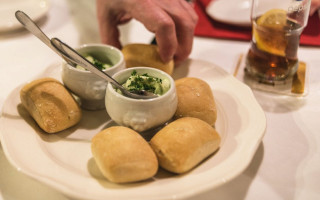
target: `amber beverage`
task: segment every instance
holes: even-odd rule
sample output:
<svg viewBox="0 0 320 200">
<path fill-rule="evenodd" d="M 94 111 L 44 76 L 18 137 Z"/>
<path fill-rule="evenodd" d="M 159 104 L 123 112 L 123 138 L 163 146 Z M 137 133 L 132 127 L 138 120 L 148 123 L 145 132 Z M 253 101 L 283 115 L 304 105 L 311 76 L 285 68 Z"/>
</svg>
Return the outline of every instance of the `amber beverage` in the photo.
<svg viewBox="0 0 320 200">
<path fill-rule="evenodd" d="M 301 1 L 295 2 L 296 7 L 290 6 L 287 9 L 279 8 L 266 9 L 264 13 L 260 11 L 263 10 L 256 5 L 254 3 L 258 1 L 261 3 L 262 0 L 253 0 L 252 29 L 252 38 L 251 45 L 246 58 L 246 73 L 262 82 L 272 83 L 276 81 L 281 81 L 293 75 L 297 71 L 298 65 L 298 58 L 297 54 L 300 40 L 300 36 L 306 23 L 305 15 L 308 11 L 309 1 L 305 4 Z M 254 13 L 255 9 L 259 11 L 260 15 Z"/>
<path fill-rule="evenodd" d="M 247 69 L 249 73 L 254 75 L 268 82 L 276 80 L 282 80 L 296 72 L 298 65 L 297 51 L 299 45 L 300 35 L 302 28 L 296 23 L 288 21 L 288 25 L 279 30 L 266 27 L 260 26 L 253 22 L 253 31 L 258 38 L 259 36 L 258 42 L 261 41 L 267 44 L 270 49 L 261 47 L 259 48 L 256 38 L 252 40 L 251 47 L 248 53 L 247 58 L 247 65 L 250 65 L 251 67 Z M 292 28 L 290 32 L 286 30 Z"/>
</svg>

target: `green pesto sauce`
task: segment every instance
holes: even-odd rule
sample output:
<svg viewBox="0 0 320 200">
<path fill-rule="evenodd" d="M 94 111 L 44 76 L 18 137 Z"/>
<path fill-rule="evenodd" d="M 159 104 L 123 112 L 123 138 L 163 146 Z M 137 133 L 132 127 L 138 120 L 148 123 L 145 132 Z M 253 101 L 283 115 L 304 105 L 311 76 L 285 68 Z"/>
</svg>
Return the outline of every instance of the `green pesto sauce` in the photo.
<svg viewBox="0 0 320 200">
<path fill-rule="evenodd" d="M 165 79 L 161 79 L 156 77 L 149 76 L 147 73 L 140 75 L 134 70 L 131 75 L 126 81 L 123 85 L 127 90 L 132 91 L 144 90 L 150 92 L 151 92 L 159 96 L 163 95 L 164 94 L 168 91 L 170 87 L 170 83 L 169 80 Z"/>
<path fill-rule="evenodd" d="M 100 69 L 100 70 L 104 70 L 109 68 L 113 66 L 112 65 L 111 63 L 104 63 L 89 55 L 84 57 L 94 65 Z M 86 69 L 79 65 L 76 66 L 77 69 L 86 70 Z"/>
</svg>

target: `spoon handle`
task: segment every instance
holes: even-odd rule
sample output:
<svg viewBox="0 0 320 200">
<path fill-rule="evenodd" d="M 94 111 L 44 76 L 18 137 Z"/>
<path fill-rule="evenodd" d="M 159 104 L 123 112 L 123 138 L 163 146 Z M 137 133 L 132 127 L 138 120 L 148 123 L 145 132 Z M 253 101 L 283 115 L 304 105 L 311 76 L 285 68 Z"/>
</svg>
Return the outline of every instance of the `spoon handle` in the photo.
<svg viewBox="0 0 320 200">
<path fill-rule="evenodd" d="M 34 35 L 37 37 L 44 43 L 57 53 L 58 53 L 56 49 L 51 46 L 50 40 L 42 31 L 34 22 L 30 17 L 23 12 L 21 11 L 16 11 L 15 15 L 18 21 L 29 31 Z"/>
</svg>

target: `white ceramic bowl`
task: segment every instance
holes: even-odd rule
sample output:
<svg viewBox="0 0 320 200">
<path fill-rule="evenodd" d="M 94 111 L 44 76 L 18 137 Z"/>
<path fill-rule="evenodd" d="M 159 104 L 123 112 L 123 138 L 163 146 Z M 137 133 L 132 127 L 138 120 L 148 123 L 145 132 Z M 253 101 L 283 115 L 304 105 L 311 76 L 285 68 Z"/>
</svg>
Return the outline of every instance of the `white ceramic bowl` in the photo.
<svg viewBox="0 0 320 200">
<path fill-rule="evenodd" d="M 177 98 L 175 85 L 174 81 L 170 75 L 160 70 L 154 68 L 144 67 L 136 67 L 132 68 L 129 68 L 118 72 L 112 77 L 116 80 L 121 84 L 125 82 L 131 74 L 133 70 L 136 70 L 138 74 L 142 74 L 147 73 L 151 76 L 169 80 L 170 84 L 170 89 L 166 93 L 161 96 L 151 99 L 134 99 L 124 96 L 116 91 L 110 83 L 107 87 L 105 102 L 107 111 L 112 120 L 116 122 L 117 124 L 129 127 L 139 132 L 146 131 L 161 125 L 170 120 L 173 116 L 177 108 Z"/>
<path fill-rule="evenodd" d="M 69 65 L 65 62 L 63 62 L 62 67 L 62 80 L 65 86 L 75 95 L 80 99 L 80 103 L 82 108 L 89 110 L 94 110 L 105 109 L 105 101 L 104 101 L 107 82 L 101 78 L 89 71 L 78 69 Z M 111 76 L 117 72 L 125 68 L 125 63 L 122 52 L 118 49 L 112 46 L 101 44 L 87 44 L 76 49 L 81 55 L 85 56 L 89 54 L 102 62 L 110 62 L 113 66 L 110 68 L 103 70 L 104 71 Z"/>
</svg>

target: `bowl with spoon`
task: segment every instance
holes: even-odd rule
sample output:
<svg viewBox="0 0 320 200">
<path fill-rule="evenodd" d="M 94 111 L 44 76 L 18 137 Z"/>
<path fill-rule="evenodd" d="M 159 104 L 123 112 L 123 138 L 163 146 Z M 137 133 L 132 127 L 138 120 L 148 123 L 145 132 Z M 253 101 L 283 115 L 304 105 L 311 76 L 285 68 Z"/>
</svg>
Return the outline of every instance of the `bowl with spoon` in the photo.
<svg viewBox="0 0 320 200">
<path fill-rule="evenodd" d="M 108 81 L 108 83 L 105 95 L 105 106 L 110 118 L 118 124 L 129 127 L 139 132 L 146 131 L 157 127 L 169 121 L 173 116 L 177 108 L 177 97 L 174 79 L 169 74 L 157 69 L 149 67 L 137 67 L 120 70 L 111 77 L 110 75 L 100 69 L 82 56 L 78 52 L 56 38 L 52 38 L 51 41 L 52 45 L 66 58 L 79 65 Z"/>
<path fill-rule="evenodd" d="M 80 66 L 91 72 L 112 84 L 121 90 L 124 95 L 131 98 L 140 99 L 146 99 L 155 98 L 155 95 L 146 91 L 137 91 L 131 92 L 127 90 L 110 76 L 110 75 L 96 66 L 75 50 L 57 38 L 49 39 L 43 32 L 28 15 L 23 12 L 18 10 L 15 14 L 18 21 L 29 31 L 65 60 L 68 65 L 75 67 Z M 118 54 L 118 51 L 113 48 Z"/>
<path fill-rule="evenodd" d="M 88 70 L 82 65 L 71 65 L 64 61 L 62 63 L 62 71 L 61 73 L 62 81 L 67 88 L 77 97 L 81 107 L 87 110 L 98 110 L 105 109 L 105 105 L 104 101 L 106 88 L 108 81 L 104 78 L 98 76 L 94 73 Z M 125 68 L 125 64 L 123 56 L 120 50 L 116 48 L 109 45 L 99 44 L 86 44 L 76 49 L 77 52 L 102 71 L 111 76 L 117 72 Z"/>
</svg>

